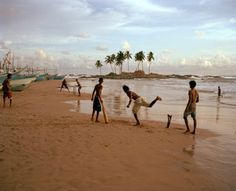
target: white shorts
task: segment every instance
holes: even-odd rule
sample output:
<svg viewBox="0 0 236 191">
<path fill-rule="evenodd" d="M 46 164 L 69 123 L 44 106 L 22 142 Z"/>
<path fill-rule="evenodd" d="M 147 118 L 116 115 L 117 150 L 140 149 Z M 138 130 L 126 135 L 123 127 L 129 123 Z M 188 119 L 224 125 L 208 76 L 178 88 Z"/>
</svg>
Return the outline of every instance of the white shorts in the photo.
<svg viewBox="0 0 236 191">
<path fill-rule="evenodd" d="M 142 97 L 137 98 L 134 102 L 133 109 L 132 107 L 132 112 L 135 114 L 137 114 L 141 106 L 149 107 L 150 104 L 146 102 L 146 100 Z"/>
</svg>

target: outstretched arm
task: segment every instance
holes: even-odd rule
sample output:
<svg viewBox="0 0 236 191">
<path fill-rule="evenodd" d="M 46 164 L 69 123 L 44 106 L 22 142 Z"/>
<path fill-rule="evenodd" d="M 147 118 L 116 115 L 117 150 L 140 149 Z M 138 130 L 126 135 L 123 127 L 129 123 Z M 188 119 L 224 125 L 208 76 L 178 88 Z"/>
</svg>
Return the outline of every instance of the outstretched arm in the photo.
<svg viewBox="0 0 236 191">
<path fill-rule="evenodd" d="M 128 109 L 132 101 L 132 92 L 129 96 L 127 93 L 127 95 L 129 98 L 129 102 L 127 106 Z"/>
</svg>

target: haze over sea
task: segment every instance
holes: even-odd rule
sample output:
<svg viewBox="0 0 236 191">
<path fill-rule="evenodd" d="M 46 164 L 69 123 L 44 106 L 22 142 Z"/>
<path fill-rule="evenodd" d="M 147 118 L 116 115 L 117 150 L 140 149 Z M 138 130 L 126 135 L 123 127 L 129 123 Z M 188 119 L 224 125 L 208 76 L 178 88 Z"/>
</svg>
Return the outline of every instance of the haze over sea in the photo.
<svg viewBox="0 0 236 191">
<path fill-rule="evenodd" d="M 196 161 L 200 165 L 219 180 L 228 183 L 230 188 L 236 188 L 236 185 L 234 179 L 236 172 L 236 168 L 235 159 L 236 153 L 235 149 L 236 145 L 236 128 L 235 124 L 236 104 L 236 76 L 217 78 L 204 78 L 194 79 L 197 83 L 196 87 L 200 95 L 200 101 L 197 105 L 197 128 L 207 129 L 218 134 L 217 136 L 200 141 L 196 138 L 202 135 L 197 132 L 193 139 L 195 139 L 194 151 L 192 156 Z M 148 120 L 167 121 L 167 114 L 172 114 L 172 123 L 185 124 L 182 117 L 188 98 L 188 93 L 189 87 L 188 83 L 190 79 L 182 79 L 170 78 L 168 79 L 145 79 L 117 80 L 105 79 L 104 82 L 103 95 L 104 101 L 108 115 L 114 117 L 128 117 L 130 121 L 135 122 L 130 108 L 126 108 L 128 101 L 128 97 L 123 93 L 122 86 L 125 84 L 129 86 L 131 90 L 146 98 L 146 100 L 151 101 L 158 95 L 164 99 L 151 108 L 141 108 L 140 114 L 141 124 L 143 120 Z M 92 107 L 91 101 L 80 101 L 78 102 L 73 100 L 67 102 L 72 105 L 71 112 L 78 112 L 91 113 Z M 91 93 L 98 79 L 80 79 L 82 86 L 82 92 Z M 217 93 L 218 86 L 220 86 L 222 91 L 222 97 L 218 98 Z M 189 116 L 190 128 L 192 128 L 192 120 Z M 75 85 L 74 81 L 70 80 L 71 86 Z M 144 126 L 145 128 L 145 122 L 143 122 Z M 193 135 L 185 135 L 189 136 Z"/>
</svg>

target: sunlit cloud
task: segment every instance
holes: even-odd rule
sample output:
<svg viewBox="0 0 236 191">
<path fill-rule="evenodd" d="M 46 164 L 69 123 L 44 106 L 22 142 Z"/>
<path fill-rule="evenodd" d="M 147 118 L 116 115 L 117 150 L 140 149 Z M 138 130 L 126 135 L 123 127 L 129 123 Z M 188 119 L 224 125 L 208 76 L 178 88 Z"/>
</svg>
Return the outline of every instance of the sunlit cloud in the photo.
<svg viewBox="0 0 236 191">
<path fill-rule="evenodd" d="M 195 31 L 194 34 L 196 37 L 201 38 L 205 36 L 206 35 L 205 32 L 201 31 Z"/>
<path fill-rule="evenodd" d="M 232 63 L 235 63 L 236 39 L 235 1 L 216 1 L 208 0 L 192 1 L 186 0 L 178 1 L 161 1 L 143 0 L 138 2 L 134 0 L 119 0 L 109 1 L 87 0 L 57 0 L 25 1 L 12 0 L 10 1 L 2 1 L 0 8 L 0 56 L 3 57 L 10 49 L 14 54 L 19 64 L 44 65 L 47 63 L 61 68 L 66 72 L 68 68 L 82 68 L 89 73 L 97 69 L 93 66 L 97 59 L 104 59 L 107 53 L 117 53 L 117 50 L 129 50 L 133 55 L 138 51 L 142 50 L 145 52 L 150 51 L 154 52 L 155 57 L 155 61 L 160 68 L 168 67 L 175 70 L 181 72 L 182 68 L 177 66 L 189 67 L 189 71 L 195 71 L 198 66 L 211 68 L 211 72 L 220 67 L 232 67 Z M 218 49 L 219 45 L 225 48 L 219 55 Z M 202 49 L 207 50 L 207 56 L 202 55 Z M 82 56 L 78 57 L 79 52 Z"/>
<path fill-rule="evenodd" d="M 130 51 L 131 49 L 130 44 L 126 41 L 124 42 L 123 43 L 122 49 L 125 51 Z"/>
<path fill-rule="evenodd" d="M 108 49 L 109 48 L 105 45 L 100 45 L 95 48 L 95 49 L 99 51 L 107 51 Z"/>
</svg>

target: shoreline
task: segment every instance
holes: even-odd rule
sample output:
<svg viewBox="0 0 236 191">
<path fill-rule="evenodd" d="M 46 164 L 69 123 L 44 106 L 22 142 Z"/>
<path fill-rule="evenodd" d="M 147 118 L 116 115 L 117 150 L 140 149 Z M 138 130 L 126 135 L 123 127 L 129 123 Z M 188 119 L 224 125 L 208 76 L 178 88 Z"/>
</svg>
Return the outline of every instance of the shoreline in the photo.
<svg viewBox="0 0 236 191">
<path fill-rule="evenodd" d="M 199 135 L 184 135 L 182 132 L 185 126 L 172 123 L 170 129 L 165 129 L 166 123 L 160 122 L 143 120 L 144 127 L 140 128 L 132 126 L 133 119 L 111 117 L 108 125 L 103 122 L 102 114 L 100 115 L 101 123 L 90 122 L 90 115 L 76 112 L 69 112 L 70 106 L 65 101 L 79 98 L 71 93 L 61 91 L 57 88 L 62 81 L 45 81 L 32 83 L 30 87 L 22 92 L 13 92 L 13 107 L 0 108 L 0 117 L 1 125 L 0 132 L 2 136 L 0 144 L 4 146 L 4 150 L 0 152 L 0 183 L 2 190 L 67 190 L 71 189 L 80 190 L 132 190 L 171 190 L 175 189 L 188 190 L 198 189 L 215 190 L 228 189 L 227 185 L 216 179 L 194 161 L 194 151 L 191 146 L 199 141 L 218 135 L 203 129 L 198 129 Z M 91 95 L 82 92 L 82 96 L 78 99 L 89 100 Z"/>
</svg>

